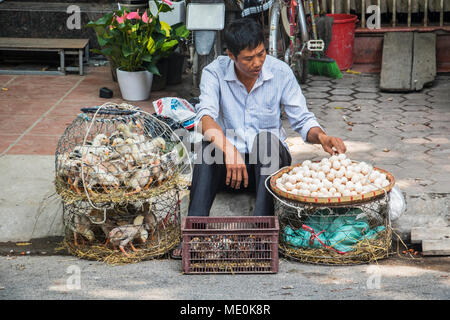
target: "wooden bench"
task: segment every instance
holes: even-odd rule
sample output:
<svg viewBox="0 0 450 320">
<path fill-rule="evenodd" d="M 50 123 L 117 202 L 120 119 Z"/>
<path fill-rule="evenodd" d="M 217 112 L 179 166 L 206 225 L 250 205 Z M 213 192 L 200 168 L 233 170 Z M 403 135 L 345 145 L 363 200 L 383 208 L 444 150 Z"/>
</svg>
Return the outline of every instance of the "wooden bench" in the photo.
<svg viewBox="0 0 450 320">
<path fill-rule="evenodd" d="M 79 75 L 83 75 L 83 55 L 86 62 L 89 58 L 89 39 L 62 39 L 32 38 L 18 38 L 0 37 L 0 50 L 23 51 L 41 51 L 58 52 L 60 56 L 60 65 L 57 71 L 46 71 L 24 70 L 10 70 L 0 69 L 0 74 L 50 74 L 65 75 L 67 71 L 79 71 Z M 79 55 L 79 67 L 65 67 L 65 55 Z"/>
</svg>

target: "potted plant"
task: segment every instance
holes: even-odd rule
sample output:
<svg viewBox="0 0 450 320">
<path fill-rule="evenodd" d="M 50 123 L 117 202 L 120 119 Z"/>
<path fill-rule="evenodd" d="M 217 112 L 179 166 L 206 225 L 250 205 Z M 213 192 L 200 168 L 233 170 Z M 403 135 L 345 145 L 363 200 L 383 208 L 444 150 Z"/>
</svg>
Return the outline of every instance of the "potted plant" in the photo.
<svg viewBox="0 0 450 320">
<path fill-rule="evenodd" d="M 178 40 L 172 38 L 167 32 L 164 23 L 159 20 L 159 16 L 160 12 L 167 12 L 171 10 L 169 0 L 164 0 L 160 1 L 156 0 L 158 11 L 154 16 L 148 9 L 141 14 L 139 11 L 131 12 L 126 8 L 109 13 L 94 22 L 90 22 L 86 25 L 95 29 L 101 50 L 92 49 L 93 52 L 101 54 L 109 58 L 114 66 L 116 67 L 117 77 L 122 96 L 126 100 L 135 101 L 146 100 L 150 95 L 153 77 L 153 75 L 160 75 L 157 65 L 160 59 L 167 56 L 171 49 L 178 44 Z"/>
</svg>

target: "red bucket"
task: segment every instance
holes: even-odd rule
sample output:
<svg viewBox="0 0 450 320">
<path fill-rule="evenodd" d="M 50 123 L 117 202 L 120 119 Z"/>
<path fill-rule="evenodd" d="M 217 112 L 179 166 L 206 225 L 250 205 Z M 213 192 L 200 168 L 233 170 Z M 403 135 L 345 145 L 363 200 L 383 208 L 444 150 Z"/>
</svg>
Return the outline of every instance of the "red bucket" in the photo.
<svg viewBox="0 0 450 320">
<path fill-rule="evenodd" d="M 332 29 L 332 39 L 325 54 L 329 57 L 335 60 L 340 70 L 345 70 L 351 68 L 353 63 L 353 54 L 355 31 L 355 26 L 357 19 L 357 15 L 345 14 L 328 14 L 326 15 L 334 18 Z"/>
</svg>

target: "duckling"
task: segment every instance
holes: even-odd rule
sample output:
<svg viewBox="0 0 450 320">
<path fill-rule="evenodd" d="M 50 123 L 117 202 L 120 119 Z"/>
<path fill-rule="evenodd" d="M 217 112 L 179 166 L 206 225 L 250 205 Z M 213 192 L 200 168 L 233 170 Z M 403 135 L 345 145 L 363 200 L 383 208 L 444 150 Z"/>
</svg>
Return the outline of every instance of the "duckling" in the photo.
<svg viewBox="0 0 450 320">
<path fill-rule="evenodd" d="M 108 241 L 112 243 L 115 251 L 118 244 L 119 248 L 125 256 L 129 257 L 129 254 L 125 251 L 125 247 L 129 244 L 133 251 L 137 251 L 132 242 L 136 237 L 144 228 L 143 221 L 144 223 L 144 216 L 138 215 L 134 220 L 132 225 L 126 225 L 117 227 L 110 231 L 108 237 Z"/>
<path fill-rule="evenodd" d="M 144 227 L 146 230 L 151 232 L 151 238 L 149 239 L 153 240 L 154 233 L 156 229 L 157 225 L 157 218 L 154 212 L 155 208 L 153 204 L 149 204 L 149 208 L 144 216 Z"/>
<path fill-rule="evenodd" d="M 158 154 L 162 151 L 164 151 L 166 147 L 166 143 L 164 139 L 162 137 L 158 137 L 149 141 L 145 141 L 145 142 L 141 144 L 141 151 L 146 154 L 152 155 L 154 154 Z"/>
</svg>

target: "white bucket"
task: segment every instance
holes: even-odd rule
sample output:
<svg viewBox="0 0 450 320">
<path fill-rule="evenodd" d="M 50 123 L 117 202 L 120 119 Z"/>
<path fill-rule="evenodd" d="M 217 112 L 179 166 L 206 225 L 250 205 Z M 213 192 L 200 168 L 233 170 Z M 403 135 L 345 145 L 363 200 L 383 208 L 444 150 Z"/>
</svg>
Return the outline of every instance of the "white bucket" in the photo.
<svg viewBox="0 0 450 320">
<path fill-rule="evenodd" d="M 117 68 L 117 77 L 121 93 L 124 100 L 133 101 L 140 101 L 147 100 L 150 96 L 153 77 L 153 74 L 148 71 L 141 71 L 131 72 L 123 71 Z"/>
</svg>

